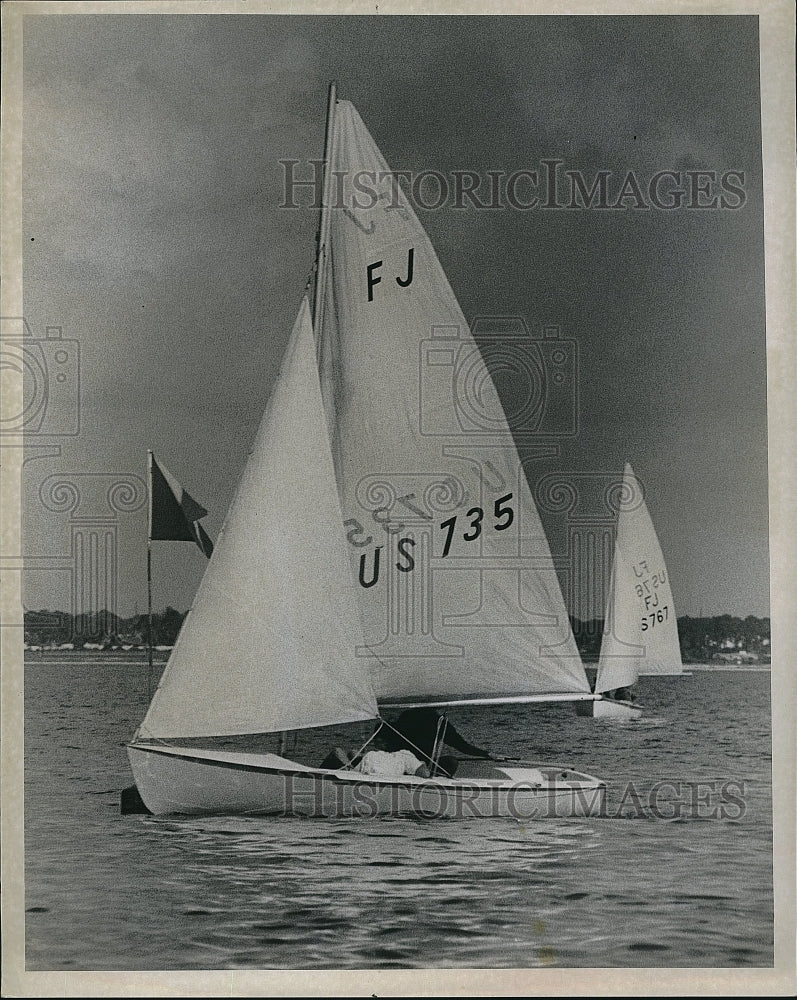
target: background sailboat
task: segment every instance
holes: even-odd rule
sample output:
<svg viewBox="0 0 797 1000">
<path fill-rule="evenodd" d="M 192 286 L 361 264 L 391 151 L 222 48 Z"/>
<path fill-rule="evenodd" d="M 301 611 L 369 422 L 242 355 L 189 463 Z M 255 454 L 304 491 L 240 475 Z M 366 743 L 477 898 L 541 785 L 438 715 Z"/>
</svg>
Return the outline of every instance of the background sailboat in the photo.
<svg viewBox="0 0 797 1000">
<path fill-rule="evenodd" d="M 419 812 L 437 815 L 581 815 L 601 808 L 605 787 L 600 780 L 568 769 L 504 762 L 458 770 L 454 778 L 376 781 L 349 770 L 307 766 L 277 754 L 202 750 L 173 742 L 187 738 L 294 731 L 377 718 L 377 696 L 384 702 L 449 704 L 593 698 L 574 641 L 544 534 L 500 402 L 433 250 L 351 104 L 337 103 L 331 91 L 324 204 L 319 235 L 314 324 L 306 300 L 299 311 L 275 388 L 199 592 L 128 756 L 142 798 L 152 812 L 294 812 L 329 815 Z M 490 434 L 457 435 L 451 381 L 463 353 L 466 365 L 480 367 Z M 446 355 L 431 367 L 448 367 L 442 384 L 435 383 L 424 426 L 424 353 L 429 341 Z M 364 170 L 382 174 L 384 187 L 365 210 L 352 196 L 352 178 Z M 334 204 L 331 200 L 330 176 L 341 182 Z"/>
<path fill-rule="evenodd" d="M 579 714 L 590 714 L 598 718 L 636 718 L 642 715 L 642 707 L 636 703 L 632 689 L 641 674 L 681 674 L 683 670 L 674 602 L 665 561 L 644 497 L 644 491 L 627 462 L 624 469 L 609 600 L 606 612 L 599 664 L 596 677 L 595 692 L 609 697 L 576 706 Z"/>
</svg>

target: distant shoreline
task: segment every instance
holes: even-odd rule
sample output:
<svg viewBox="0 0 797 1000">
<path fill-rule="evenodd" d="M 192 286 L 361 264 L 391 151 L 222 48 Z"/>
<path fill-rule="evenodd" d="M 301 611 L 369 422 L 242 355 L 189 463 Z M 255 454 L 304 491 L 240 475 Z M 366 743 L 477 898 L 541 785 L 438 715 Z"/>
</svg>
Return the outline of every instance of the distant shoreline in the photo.
<svg viewBox="0 0 797 1000">
<path fill-rule="evenodd" d="M 90 656 L 105 655 L 115 662 L 120 655 L 128 652 L 133 660 L 147 655 L 147 636 L 151 634 L 157 660 L 165 660 L 176 642 L 188 613 L 169 607 L 153 616 L 150 631 L 147 616 L 139 614 L 125 620 L 105 610 L 92 617 L 44 610 L 25 612 L 25 633 L 26 653 L 62 654 L 65 660 L 84 654 Z M 770 619 L 747 616 L 743 620 L 726 614 L 708 618 L 683 616 L 677 619 L 680 653 L 683 664 L 707 664 L 714 670 L 722 663 L 728 667 L 740 665 L 736 660 L 746 660 L 746 665 L 766 666 L 771 660 Z M 584 621 L 570 615 L 570 625 L 582 662 L 587 669 L 598 665 L 605 622 L 599 618 Z"/>
<path fill-rule="evenodd" d="M 146 666 L 148 662 L 147 650 L 90 650 L 80 649 L 70 650 L 53 649 L 39 651 L 25 650 L 24 661 L 25 667 L 31 667 L 40 664 L 65 666 L 73 665 L 112 666 L 110 665 Z M 770 672 L 771 663 L 750 663 L 736 664 L 724 662 L 719 663 L 684 663 L 684 672 Z M 157 650 L 153 652 L 153 666 L 165 666 L 169 656 L 169 651 Z M 597 669 L 597 662 L 585 662 L 584 666 L 588 671 Z M 681 675 L 668 675 L 676 678 Z"/>
<path fill-rule="evenodd" d="M 114 664 L 118 663 L 141 664 L 146 665 L 148 661 L 148 651 L 135 649 L 125 650 L 92 650 L 78 649 L 70 650 L 56 649 L 32 650 L 26 649 L 24 653 L 24 661 L 26 665 L 32 665 L 38 663 L 61 663 L 70 664 L 75 663 Z M 153 665 L 165 665 L 171 651 L 153 650 Z"/>
</svg>

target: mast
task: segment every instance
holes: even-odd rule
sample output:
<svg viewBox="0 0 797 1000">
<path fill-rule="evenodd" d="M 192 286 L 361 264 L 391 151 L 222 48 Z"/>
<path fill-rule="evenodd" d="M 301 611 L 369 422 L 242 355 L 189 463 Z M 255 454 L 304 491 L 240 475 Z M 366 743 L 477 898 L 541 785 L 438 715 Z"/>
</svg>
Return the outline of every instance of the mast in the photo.
<svg viewBox="0 0 797 1000">
<path fill-rule="evenodd" d="M 323 317 L 323 306 L 326 281 L 327 246 L 329 232 L 329 206 L 331 183 L 330 163 L 334 133 L 336 97 L 336 81 L 331 81 L 329 88 L 328 105 L 323 159 L 324 165 L 324 173 L 322 187 L 322 202 L 317 237 L 317 244 L 315 268 L 316 275 L 312 315 L 313 326 L 317 337 L 320 330 Z"/>
<path fill-rule="evenodd" d="M 322 201 L 316 240 L 315 282 L 312 312 L 312 320 L 317 346 L 322 319 L 326 277 L 326 247 L 329 231 L 329 215 L 328 210 L 331 175 L 329 167 L 332 151 L 336 98 L 336 80 L 329 84 L 327 114 L 323 158 Z M 279 735 L 279 754 L 284 757 L 287 751 L 288 731 L 281 731 Z"/>
</svg>

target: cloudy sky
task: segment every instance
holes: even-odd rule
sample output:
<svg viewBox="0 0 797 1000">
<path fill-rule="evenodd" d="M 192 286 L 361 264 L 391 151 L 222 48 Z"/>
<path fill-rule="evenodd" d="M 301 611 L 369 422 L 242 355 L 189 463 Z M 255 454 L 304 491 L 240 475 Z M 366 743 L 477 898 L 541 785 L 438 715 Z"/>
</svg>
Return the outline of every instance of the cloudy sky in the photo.
<svg viewBox="0 0 797 1000">
<path fill-rule="evenodd" d="M 613 193 L 631 170 L 643 190 L 659 170 L 743 173 L 743 196 L 724 209 L 620 207 L 616 210 L 460 210 L 418 211 L 466 315 L 522 315 L 534 330 L 553 323 L 579 344 L 580 431 L 539 474 L 559 469 L 620 472 L 627 457 L 645 484 L 681 614 L 768 614 L 766 395 L 762 194 L 757 21 L 751 17 L 285 17 L 108 13 L 26 19 L 24 45 L 24 288 L 26 320 L 37 337 L 54 325 L 80 344 L 80 434 L 61 438 L 61 455 L 26 464 L 26 554 L 55 557 L 70 551 L 68 518 L 41 505 L 38 489 L 55 472 L 145 473 L 148 446 L 210 512 L 204 523 L 216 537 L 259 421 L 313 261 L 316 212 L 282 210 L 282 159 L 305 161 L 321 157 L 329 79 L 353 102 L 393 169 L 486 172 L 540 169 L 541 160 L 554 157 L 591 183 L 599 170 L 609 171 Z M 154 605 L 189 606 L 205 562 L 189 544 L 157 543 Z M 145 510 L 120 516 L 120 613 L 146 608 Z M 26 607 L 70 607 L 66 575 L 39 569 L 26 579 Z"/>
</svg>

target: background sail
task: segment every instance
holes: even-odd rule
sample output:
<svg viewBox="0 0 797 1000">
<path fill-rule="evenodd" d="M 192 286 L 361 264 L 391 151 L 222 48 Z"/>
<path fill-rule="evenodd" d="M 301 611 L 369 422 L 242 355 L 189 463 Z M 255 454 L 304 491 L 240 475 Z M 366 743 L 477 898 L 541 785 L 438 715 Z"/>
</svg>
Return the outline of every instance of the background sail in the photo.
<svg viewBox="0 0 797 1000">
<path fill-rule="evenodd" d="M 495 386 L 427 236 L 352 104 L 337 104 L 331 163 L 333 175 L 323 314 L 316 317 L 320 371 L 341 500 L 365 639 L 364 654 L 374 653 L 374 683 L 378 698 L 400 698 L 589 691 L 588 683 L 574 641 L 548 544 Z M 530 339 L 520 350 L 533 363 L 535 348 Z M 516 364 L 517 356 L 503 356 L 504 364 Z M 500 345 L 493 360 L 502 363 Z"/>
<path fill-rule="evenodd" d="M 361 638 L 352 581 L 342 572 L 347 554 L 321 397 L 308 304 L 305 299 L 293 329 L 283 364 L 228 516 L 196 598 L 140 731 L 143 736 L 180 737 L 280 731 L 373 718 L 378 711 L 365 661 L 354 655 Z"/>
<path fill-rule="evenodd" d="M 634 684 L 640 674 L 677 674 L 683 671 L 674 603 L 663 555 L 644 499 L 643 490 L 627 462 L 625 468 L 612 574 L 612 590 L 606 616 L 595 690 L 599 693 Z"/>
</svg>

